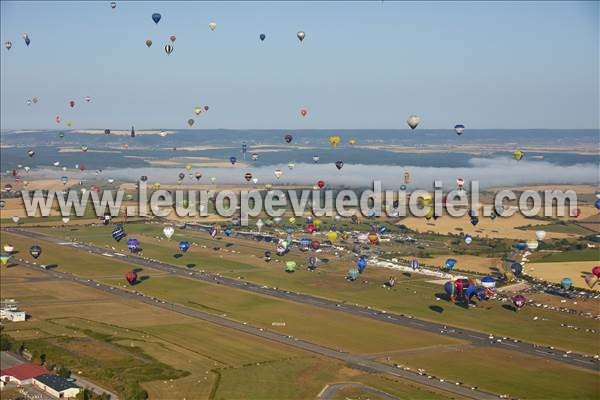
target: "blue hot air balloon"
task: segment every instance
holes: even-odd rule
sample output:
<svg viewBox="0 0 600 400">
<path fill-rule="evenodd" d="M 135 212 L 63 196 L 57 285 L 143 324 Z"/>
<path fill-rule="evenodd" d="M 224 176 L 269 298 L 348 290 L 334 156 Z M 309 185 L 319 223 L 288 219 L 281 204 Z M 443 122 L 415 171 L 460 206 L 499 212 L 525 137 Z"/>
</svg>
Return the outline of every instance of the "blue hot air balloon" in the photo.
<svg viewBox="0 0 600 400">
<path fill-rule="evenodd" d="M 117 241 L 118 243 L 124 236 L 125 238 L 126 234 L 122 226 L 123 225 L 119 225 L 113 229 L 112 234 L 113 239 Z"/>
<path fill-rule="evenodd" d="M 364 271 L 367 265 L 367 261 L 365 257 L 363 256 L 358 259 L 357 264 L 358 269 L 359 273 L 365 272 Z"/>
<path fill-rule="evenodd" d="M 180 242 L 179 243 L 179 249 L 183 252 L 185 253 L 189 248 L 190 247 L 190 243 L 187 241 L 182 241 Z"/>
<path fill-rule="evenodd" d="M 299 242 L 302 249 L 308 249 L 311 244 L 312 240 L 308 238 L 304 237 L 305 238 L 301 238 Z"/>
<path fill-rule="evenodd" d="M 470 300 L 476 293 L 478 288 L 476 285 L 470 284 L 464 291 L 464 297 L 469 299 Z"/>
<path fill-rule="evenodd" d="M 225 235 L 228 237 L 232 235 L 233 231 L 232 229 L 228 227 L 224 231 Z"/>
<path fill-rule="evenodd" d="M 595 207 L 598 209 L 600 209 L 600 199 L 597 199 L 595 202 Z"/>
<path fill-rule="evenodd" d="M 454 301 L 455 295 L 455 286 L 453 282 L 451 281 L 449 281 L 444 284 L 444 289 L 446 293 L 450 298 L 451 301 Z"/>
<path fill-rule="evenodd" d="M 494 288 L 496 284 L 496 282 L 494 278 L 490 276 L 487 276 L 481 279 L 481 283 L 482 287 L 487 288 Z"/>
<path fill-rule="evenodd" d="M 467 235 L 464 236 L 464 240 L 467 245 L 471 244 L 472 240 L 473 240 L 472 236 L 467 234 Z"/>
<path fill-rule="evenodd" d="M 456 134 L 460 136 L 464 132 L 465 126 L 462 124 L 458 124 L 454 127 Z"/>
<path fill-rule="evenodd" d="M 568 278 L 563 278 L 561 281 L 561 285 L 564 289 L 568 290 L 572 285 L 572 279 L 567 277 Z"/>
<path fill-rule="evenodd" d="M 266 37 L 267 36 L 263 33 L 264 34 L 260 34 L 259 37 L 261 41 L 264 41 Z"/>
<path fill-rule="evenodd" d="M 127 245 L 130 252 L 134 252 L 138 251 L 139 245 L 139 240 L 135 238 L 131 238 L 127 240 Z"/>
<path fill-rule="evenodd" d="M 522 242 L 518 242 L 515 247 L 519 250 L 522 251 L 527 249 L 528 247 L 527 243 Z"/>
<path fill-rule="evenodd" d="M 229 160 L 233 166 L 237 161 L 237 158 L 235 156 L 231 156 L 229 159 Z"/>
<path fill-rule="evenodd" d="M 158 23 L 161 19 L 161 14 L 157 13 L 153 13 L 152 15 L 152 19 L 157 25 Z"/>
<path fill-rule="evenodd" d="M 488 297 L 486 289 L 482 287 L 478 287 L 476 291 L 476 295 L 478 299 L 478 300 L 482 301 L 487 299 Z"/>
<path fill-rule="evenodd" d="M 445 266 L 448 270 L 452 270 L 455 266 L 457 262 L 457 260 L 456 259 L 448 258 L 445 262 Z"/>
<path fill-rule="evenodd" d="M 521 264 L 517 262 L 511 264 L 511 270 L 515 276 L 519 277 L 522 274 L 523 268 Z"/>
</svg>

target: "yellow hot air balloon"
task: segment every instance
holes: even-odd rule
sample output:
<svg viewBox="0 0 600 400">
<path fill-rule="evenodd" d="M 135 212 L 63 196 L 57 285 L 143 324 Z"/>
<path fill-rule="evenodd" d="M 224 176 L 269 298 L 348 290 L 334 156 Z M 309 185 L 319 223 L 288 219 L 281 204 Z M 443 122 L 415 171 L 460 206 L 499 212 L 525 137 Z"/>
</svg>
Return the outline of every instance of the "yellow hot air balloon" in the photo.
<svg viewBox="0 0 600 400">
<path fill-rule="evenodd" d="M 429 220 L 434 217 L 434 208 L 432 207 L 425 216 L 426 220 Z"/>
<path fill-rule="evenodd" d="M 202 108 L 200 106 L 196 106 L 194 109 L 194 112 L 196 115 L 200 115 L 202 111 Z"/>
<path fill-rule="evenodd" d="M 70 121 L 68 121 L 67 124 L 68 127 L 72 127 L 72 122 Z"/>
<path fill-rule="evenodd" d="M 288 220 L 290 224 L 294 224 L 296 222 L 296 218 L 292 216 L 292 218 L 291 216 Z"/>
<path fill-rule="evenodd" d="M 332 135 L 328 137 L 329 142 L 333 148 L 336 148 L 337 146 L 341 141 L 341 137 L 338 135 Z"/>
<path fill-rule="evenodd" d="M 513 158 L 518 161 L 519 161 L 524 157 L 524 153 L 520 150 L 517 150 L 513 152 Z"/>
<path fill-rule="evenodd" d="M 337 232 L 333 231 L 329 231 L 326 236 L 328 241 L 329 240 L 332 244 L 333 243 L 337 240 L 338 236 Z"/>
<path fill-rule="evenodd" d="M 432 198 L 431 194 L 427 193 L 421 196 L 422 204 L 425 206 L 427 206 L 431 204 Z"/>
<path fill-rule="evenodd" d="M 322 224 L 322 220 L 320 219 L 314 219 L 313 221 L 313 225 L 318 229 Z"/>
<path fill-rule="evenodd" d="M 160 190 L 161 184 L 159 182 L 155 182 L 153 185 L 153 188 L 158 190 L 159 188 Z"/>
<path fill-rule="evenodd" d="M 352 138 L 347 142 L 352 146 L 354 146 L 356 143 L 356 139 Z"/>
<path fill-rule="evenodd" d="M 188 164 L 185 166 L 186 170 L 190 171 L 192 169 L 192 165 L 190 164 Z"/>
<path fill-rule="evenodd" d="M 271 191 L 272 189 L 272 184 L 267 184 L 266 183 L 265 188 L 267 191 Z"/>
</svg>

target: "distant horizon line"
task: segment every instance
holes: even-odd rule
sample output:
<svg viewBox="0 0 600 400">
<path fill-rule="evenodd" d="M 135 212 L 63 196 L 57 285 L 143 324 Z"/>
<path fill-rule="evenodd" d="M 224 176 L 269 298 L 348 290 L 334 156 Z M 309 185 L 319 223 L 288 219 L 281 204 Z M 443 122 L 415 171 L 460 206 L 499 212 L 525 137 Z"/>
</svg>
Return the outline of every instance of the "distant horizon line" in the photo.
<svg viewBox="0 0 600 400">
<path fill-rule="evenodd" d="M 200 128 L 196 129 L 188 128 L 166 128 L 135 128 L 138 132 L 159 130 L 164 131 L 213 131 L 217 130 L 230 131 L 254 131 L 258 130 L 265 131 L 363 131 L 367 130 L 372 131 L 405 131 L 409 132 L 426 131 L 454 131 L 454 128 L 418 128 L 414 130 L 407 128 Z M 70 128 L 66 129 L 56 128 L 8 128 L 0 129 L 0 133 L 20 133 L 18 132 L 28 133 L 50 131 L 68 131 L 73 132 L 89 130 L 96 130 L 101 131 L 108 128 L 80 128 L 74 129 Z M 600 131 L 600 127 L 595 128 L 466 128 L 465 131 L 475 131 L 498 130 L 508 131 L 521 130 L 538 131 L 536 130 L 553 131 L 562 131 L 566 130 L 577 131 L 591 131 L 596 130 Z M 109 129 L 117 131 L 126 130 L 130 130 L 131 126 L 124 128 L 111 128 Z"/>
</svg>

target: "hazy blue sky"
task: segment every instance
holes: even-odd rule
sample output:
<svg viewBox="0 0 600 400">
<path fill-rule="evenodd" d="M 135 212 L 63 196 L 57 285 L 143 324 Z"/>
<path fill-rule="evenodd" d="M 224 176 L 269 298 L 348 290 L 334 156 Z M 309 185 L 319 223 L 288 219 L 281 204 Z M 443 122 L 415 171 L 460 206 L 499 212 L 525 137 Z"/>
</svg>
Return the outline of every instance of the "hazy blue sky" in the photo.
<svg viewBox="0 0 600 400">
<path fill-rule="evenodd" d="M 73 121 L 73 128 L 125 128 L 133 124 L 138 128 L 186 128 L 187 118 L 196 117 L 196 128 L 405 128 L 407 115 L 417 114 L 422 117 L 421 128 L 449 128 L 460 122 L 472 128 L 599 128 L 599 2 L 379 2 L 203 2 L 119 2 L 113 11 L 109 1 L 87 2 L 1 2 L 1 41 L 12 41 L 12 50 L 1 49 L 1 128 L 55 128 L 54 116 Z M 171 34 L 177 35 L 173 53 L 168 57 L 163 50 Z M 210 105 L 210 111 L 202 117 L 193 116 L 194 105 Z M 163 14 L 158 26 L 151 19 L 153 11 Z M 304 29 L 307 38 L 300 44 L 295 32 Z M 25 101 L 37 95 L 41 102 L 28 107 Z M 32 43 L 27 49 L 21 35 L 27 31 Z M 310 110 L 307 119 L 298 115 L 302 106 Z M 207 26 L 212 19 L 219 24 L 213 33 Z M 85 95 L 92 96 L 92 104 L 83 104 Z M 144 45 L 146 38 L 155 42 L 150 49 Z M 72 111 L 67 104 L 72 98 L 77 104 Z M 262 43 L 258 37 L 262 32 L 268 37 Z"/>
</svg>

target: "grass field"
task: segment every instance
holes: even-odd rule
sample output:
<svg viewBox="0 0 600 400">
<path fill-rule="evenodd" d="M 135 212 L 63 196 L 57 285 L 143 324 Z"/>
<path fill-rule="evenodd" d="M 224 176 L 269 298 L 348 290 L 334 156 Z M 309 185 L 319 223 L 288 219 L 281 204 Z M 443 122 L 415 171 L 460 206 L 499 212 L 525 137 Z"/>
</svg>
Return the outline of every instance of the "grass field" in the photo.
<svg viewBox="0 0 600 400">
<path fill-rule="evenodd" d="M 540 361 L 530 356 L 504 350 L 474 347 L 455 351 L 421 353 L 415 354 L 394 356 L 391 362 L 408 366 L 414 369 L 419 368 L 425 369 L 427 373 L 448 379 L 462 382 L 468 386 L 478 386 L 482 389 L 502 394 L 509 394 L 511 398 L 530 399 L 595 399 L 600 392 L 600 373 L 564 365 L 550 360 Z M 503 371 L 498 374 L 491 371 Z"/>
<path fill-rule="evenodd" d="M 589 289 L 584 279 L 585 274 L 589 274 L 594 266 L 600 264 L 598 261 L 580 261 L 578 262 L 558 262 L 536 263 L 526 264 L 525 271 L 530 275 L 550 282 L 559 283 L 562 279 L 567 277 L 572 279 L 573 286 L 577 288 L 582 288 Z M 600 291 L 600 287 L 596 285 L 593 290 Z"/>
<path fill-rule="evenodd" d="M 444 395 L 404 381 L 370 375 L 344 366 L 337 362 L 327 360 L 268 341 L 194 320 L 185 316 L 133 301 L 125 301 L 109 294 L 71 283 L 39 281 L 22 282 L 28 271 L 18 267 L 0 269 L 2 296 L 28 300 L 22 307 L 33 317 L 26 323 L 6 325 L 5 331 L 18 341 L 25 341 L 27 346 L 38 354 L 45 352 L 50 360 L 57 361 L 110 390 L 116 391 L 125 398 L 130 398 L 128 386 L 132 381 L 139 382 L 152 398 L 231 398 L 242 390 L 245 398 L 297 399 L 315 396 L 330 380 L 349 380 L 382 386 L 387 390 L 409 398 L 449 398 Z M 65 298 L 49 303 L 30 294 L 44 291 L 51 295 L 66 293 Z M 272 396 L 274 379 L 286 384 Z M 14 282 L 22 274 L 21 284 Z"/>
<path fill-rule="evenodd" d="M 143 242 L 152 244 L 144 251 L 145 255 L 183 266 L 190 263 L 197 264 L 194 269 L 204 269 L 233 277 L 240 277 L 255 282 L 349 302 L 373 306 L 387 310 L 454 325 L 554 346 L 570 350 L 593 354 L 600 353 L 600 346 L 595 336 L 585 332 L 585 328 L 597 329 L 597 325 L 593 320 L 572 315 L 527 307 L 517 314 L 505 308 L 500 302 L 490 301 L 481 303 L 479 307 L 467 310 L 461 305 L 435 300 L 436 294 L 443 291 L 439 285 L 427 283 L 428 278 L 417 275 L 405 276 L 383 268 L 368 268 L 362 279 L 369 280 L 349 283 L 343 277 L 352 259 L 337 260 L 331 255 L 318 257 L 332 257 L 331 261 L 313 273 L 300 269 L 294 274 L 285 274 L 281 263 L 266 263 L 258 256 L 267 248 L 266 244 L 246 240 L 229 238 L 218 241 L 212 239 L 206 234 L 177 231 L 176 236 L 184 236 L 196 243 L 183 257 L 176 259 L 172 257 L 176 240 L 155 239 L 163 228 L 159 225 L 129 225 L 129 231 Z M 66 232 L 54 231 L 58 235 L 78 236 L 82 240 L 104 245 L 110 243 L 109 228 L 95 227 Z M 381 284 L 391 274 L 396 274 L 399 280 L 393 290 L 382 289 Z M 559 328 L 561 323 L 582 328 L 566 337 Z M 244 255 L 212 250 L 216 242 L 221 249 L 238 249 Z M 308 256 L 293 251 L 287 258 L 300 259 Z M 429 307 L 434 305 L 442 307 L 442 312 L 435 312 Z M 224 243 L 233 243 L 229 248 Z M 118 244 L 122 250 L 124 245 Z"/>
<path fill-rule="evenodd" d="M 556 253 L 552 253 L 547 255 L 543 255 L 539 253 L 530 261 L 533 263 L 547 263 L 568 262 L 591 261 L 598 263 L 600 263 L 600 249 L 596 248 L 589 248 L 581 250 L 575 250 Z"/>
</svg>

